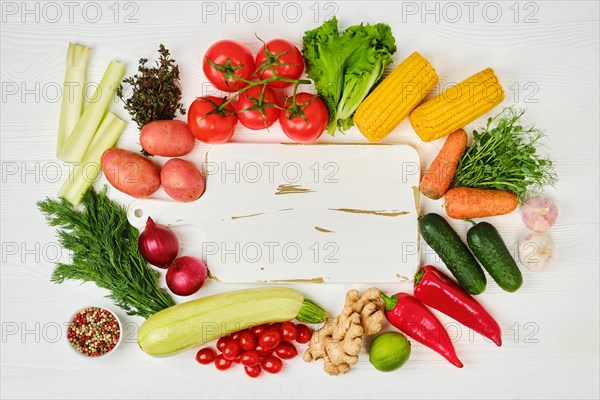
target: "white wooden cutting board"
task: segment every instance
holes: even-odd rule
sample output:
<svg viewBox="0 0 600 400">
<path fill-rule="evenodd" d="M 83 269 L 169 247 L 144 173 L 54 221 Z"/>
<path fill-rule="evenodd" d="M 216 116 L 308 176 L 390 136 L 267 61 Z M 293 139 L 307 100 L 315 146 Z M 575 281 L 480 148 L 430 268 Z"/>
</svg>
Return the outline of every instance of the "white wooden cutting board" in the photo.
<svg viewBox="0 0 600 400">
<path fill-rule="evenodd" d="M 225 144 L 211 147 L 204 167 L 207 178 L 207 190 L 199 200 L 188 203 L 148 199 L 132 201 L 128 209 L 130 223 L 142 229 L 148 216 L 163 225 L 192 224 L 202 231 L 203 240 L 198 245 L 213 276 L 223 282 L 282 281 L 344 282 L 386 282 L 411 280 L 419 262 L 417 221 L 418 211 L 413 190 L 419 183 L 419 156 L 415 149 L 406 145 L 294 145 L 272 144 Z"/>
</svg>

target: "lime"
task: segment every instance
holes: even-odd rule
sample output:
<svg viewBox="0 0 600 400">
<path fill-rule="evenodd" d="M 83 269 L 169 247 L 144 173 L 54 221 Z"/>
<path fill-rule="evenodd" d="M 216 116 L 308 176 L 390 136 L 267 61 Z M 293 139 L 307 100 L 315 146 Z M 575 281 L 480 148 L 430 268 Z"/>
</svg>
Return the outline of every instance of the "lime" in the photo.
<svg viewBox="0 0 600 400">
<path fill-rule="evenodd" d="M 385 332 L 375 338 L 371 345 L 369 353 L 369 360 L 376 369 L 386 372 L 392 371 L 401 367 L 409 359 L 411 351 L 411 345 L 408 339 L 402 334 L 398 332 Z"/>
</svg>

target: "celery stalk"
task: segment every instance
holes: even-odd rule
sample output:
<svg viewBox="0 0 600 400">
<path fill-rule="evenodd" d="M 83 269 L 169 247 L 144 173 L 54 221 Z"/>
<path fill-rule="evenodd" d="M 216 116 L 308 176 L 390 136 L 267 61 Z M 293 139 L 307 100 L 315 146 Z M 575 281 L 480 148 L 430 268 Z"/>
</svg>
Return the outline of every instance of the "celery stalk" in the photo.
<svg viewBox="0 0 600 400">
<path fill-rule="evenodd" d="M 83 109 L 83 101 L 85 85 L 85 72 L 89 55 L 92 50 L 88 47 L 72 43 L 69 43 L 66 61 L 66 70 L 63 88 L 60 118 L 59 122 L 56 154 L 60 159 L 60 154 L 64 144 L 67 139 L 79 120 Z"/>
<path fill-rule="evenodd" d="M 114 94 L 122 79 L 125 71 L 125 65 L 115 61 L 111 61 L 108 66 L 101 81 L 83 112 L 75 127 L 59 152 L 59 158 L 64 161 L 73 163 L 80 162 L 92 140 L 94 135 L 107 110 L 110 103 L 114 99 Z"/>
<path fill-rule="evenodd" d="M 82 159 L 81 163 L 77 166 L 59 191 L 58 196 L 65 198 L 73 204 L 77 205 L 81 202 L 82 196 L 95 180 L 101 168 L 100 162 L 102 154 L 108 149 L 114 146 L 126 126 L 126 122 L 118 117 L 114 114 L 109 112 L 102 121 L 96 133 L 92 142 Z"/>
</svg>

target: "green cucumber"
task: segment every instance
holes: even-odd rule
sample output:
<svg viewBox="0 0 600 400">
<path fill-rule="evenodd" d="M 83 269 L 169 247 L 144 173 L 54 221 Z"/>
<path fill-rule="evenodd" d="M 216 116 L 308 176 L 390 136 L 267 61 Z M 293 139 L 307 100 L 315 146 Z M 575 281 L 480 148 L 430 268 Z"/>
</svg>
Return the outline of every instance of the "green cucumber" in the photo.
<svg viewBox="0 0 600 400">
<path fill-rule="evenodd" d="M 166 356 L 192 346 L 196 346 L 240 330 L 265 323 L 289 321 L 295 318 L 302 322 L 313 323 L 321 322 L 327 317 L 327 313 L 315 303 L 307 299 L 298 291 L 282 287 L 267 287 L 262 288 L 239 290 L 218 294 L 178 304 L 153 314 L 142 324 L 137 334 L 138 344 L 143 351 L 154 356 Z"/>
<path fill-rule="evenodd" d="M 469 293 L 474 295 L 482 293 L 485 290 L 487 281 L 483 270 L 465 244 L 444 218 L 433 212 L 419 218 L 419 226 L 421 234 L 426 242 L 441 258 L 461 286 Z"/>
<path fill-rule="evenodd" d="M 506 291 L 510 292 L 514 292 L 520 288 L 523 282 L 522 274 L 496 228 L 492 225 L 486 222 L 477 223 L 469 221 L 475 225 L 467 232 L 467 240 L 470 248 L 475 256 L 500 287 Z"/>
</svg>

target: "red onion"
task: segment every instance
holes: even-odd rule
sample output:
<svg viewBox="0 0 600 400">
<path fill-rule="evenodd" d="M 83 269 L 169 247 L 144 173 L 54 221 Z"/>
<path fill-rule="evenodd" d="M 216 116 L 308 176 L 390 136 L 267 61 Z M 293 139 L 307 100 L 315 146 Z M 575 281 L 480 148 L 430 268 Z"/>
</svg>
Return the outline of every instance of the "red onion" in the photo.
<svg viewBox="0 0 600 400">
<path fill-rule="evenodd" d="M 181 296 L 188 296 L 198 291 L 203 285 L 208 273 L 207 267 L 204 262 L 194 257 L 186 256 L 175 259 L 167 270 L 166 279 L 167 286 L 175 294 Z"/>
<path fill-rule="evenodd" d="M 155 224 L 153 220 L 149 217 L 144 230 L 139 237 L 138 244 L 140 252 L 146 261 L 155 266 L 161 268 L 167 268 L 176 257 L 179 249 L 179 243 L 177 238 L 171 230 L 165 227 Z"/>
</svg>

